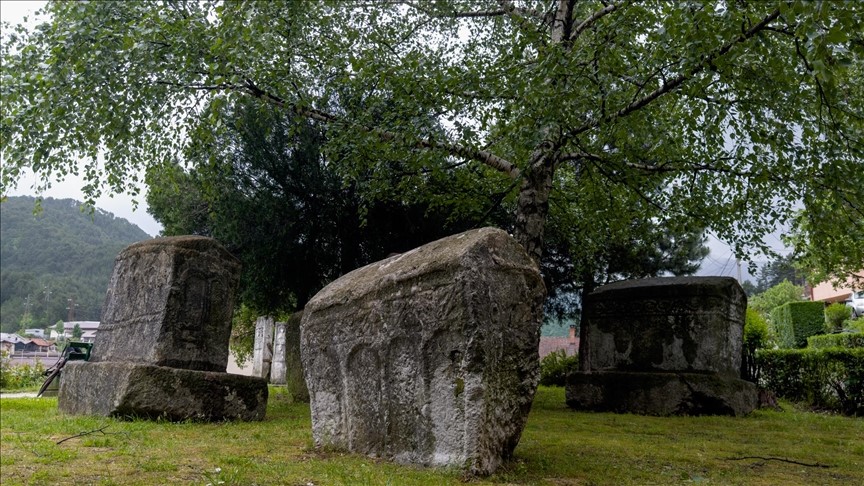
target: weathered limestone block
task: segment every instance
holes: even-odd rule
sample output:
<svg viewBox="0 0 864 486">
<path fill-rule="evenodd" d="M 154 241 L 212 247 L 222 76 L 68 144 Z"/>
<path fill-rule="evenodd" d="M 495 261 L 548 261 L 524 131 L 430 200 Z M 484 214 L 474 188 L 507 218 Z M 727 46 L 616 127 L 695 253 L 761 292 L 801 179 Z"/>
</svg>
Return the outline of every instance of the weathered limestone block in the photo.
<svg viewBox="0 0 864 486">
<path fill-rule="evenodd" d="M 286 381 L 286 365 L 285 361 L 286 355 L 286 329 L 287 323 L 283 322 L 276 322 L 274 326 L 274 334 L 273 353 L 270 371 L 270 383 L 280 385 L 284 385 Z"/>
<path fill-rule="evenodd" d="M 239 281 L 240 262 L 212 238 L 182 236 L 148 240 L 128 246 L 117 256 L 105 302 L 97 343 L 94 347 L 90 362 L 123 361 L 203 371 L 226 371 L 234 293 Z"/>
<path fill-rule="evenodd" d="M 747 414 L 755 408 L 757 395 L 754 385 L 739 379 L 742 351 L 746 295 L 734 279 L 726 277 L 678 277 L 624 281 L 602 287 L 585 298 L 580 345 L 580 372 L 570 376 L 567 387 L 567 404 L 575 408 L 663 415 L 674 414 Z"/>
<path fill-rule="evenodd" d="M 102 320 L 89 362 L 69 362 L 63 370 L 58 403 L 61 411 L 73 414 L 91 414 L 127 417 L 162 417 L 174 420 L 262 420 L 265 414 L 267 395 L 267 380 L 226 373 L 234 291 L 239 277 L 240 263 L 213 239 L 200 237 L 175 237 L 157 239 L 135 244 L 123 250 L 116 260 Z"/>
<path fill-rule="evenodd" d="M 118 361 L 97 363 L 79 361 L 67 363 L 62 372 L 63 380 L 58 400 L 60 411 L 69 414 L 112 416 L 127 418 L 163 418 L 176 421 L 189 420 L 215 421 L 230 420 L 258 421 L 264 418 L 268 394 L 267 382 L 263 379 L 225 373 L 190 370 Z"/>
<path fill-rule="evenodd" d="M 753 383 L 712 373 L 695 373 L 679 372 L 657 373 L 614 371 L 597 371 L 586 373 L 575 373 L 569 377 L 565 393 L 566 404 L 574 409 L 659 416 L 678 415 L 745 415 L 758 407 L 758 396 Z"/>
<path fill-rule="evenodd" d="M 462 467 L 476 474 L 489 474 L 514 452 L 530 409 L 539 376 L 537 350 L 545 289 L 537 268 L 519 244 L 500 229 L 484 228 L 445 238 L 353 271 L 327 286 L 306 305 L 301 327 L 301 353 L 311 402 L 313 437 L 316 445 L 336 447 L 413 464 Z"/>
<path fill-rule="evenodd" d="M 270 316 L 262 316 L 257 318 L 255 326 L 255 333 L 253 347 L 253 376 L 265 378 L 266 380 L 270 379 L 271 364 L 273 353 L 274 331 L 274 319 Z"/>
</svg>

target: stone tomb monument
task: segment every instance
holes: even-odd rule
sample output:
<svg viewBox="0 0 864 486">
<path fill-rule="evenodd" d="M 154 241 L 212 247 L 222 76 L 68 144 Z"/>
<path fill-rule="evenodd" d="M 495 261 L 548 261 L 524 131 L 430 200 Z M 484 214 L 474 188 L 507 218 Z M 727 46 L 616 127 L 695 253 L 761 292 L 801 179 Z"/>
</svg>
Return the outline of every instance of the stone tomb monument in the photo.
<svg viewBox="0 0 864 486">
<path fill-rule="evenodd" d="M 525 424 L 539 378 L 538 345 L 544 286 L 537 268 L 519 244 L 500 229 L 484 228 L 448 237 L 356 270 L 329 284 L 306 305 L 301 326 L 301 354 L 310 396 L 313 436 L 316 446 L 329 446 L 412 464 L 460 467 L 476 474 L 490 474 L 513 452 Z"/>
<path fill-rule="evenodd" d="M 261 316 L 256 319 L 253 346 L 252 366 L 253 364 L 252 376 L 260 377 L 266 380 L 270 381 L 274 347 L 274 319 L 269 316 Z"/>
<path fill-rule="evenodd" d="M 309 402 L 309 393 L 305 381 L 301 358 L 300 327 L 304 310 L 300 310 L 293 313 L 285 323 L 277 322 L 274 343 L 274 355 L 272 364 L 271 383 L 284 385 L 293 402 Z"/>
<path fill-rule="evenodd" d="M 581 371 L 570 376 L 566 388 L 566 401 L 571 408 L 655 415 L 694 415 L 709 414 L 740 415 L 749 413 L 758 405 L 756 385 L 740 379 L 746 299 L 744 292 L 734 279 L 726 277 L 677 277 L 626 281 L 604 286 L 585 297 L 579 356 Z"/>
<path fill-rule="evenodd" d="M 303 372 L 300 349 L 300 324 L 302 319 L 303 309 L 293 313 L 286 322 L 275 322 L 269 317 L 261 317 L 257 319 L 253 355 L 253 375 L 268 379 L 271 384 L 282 385 L 293 402 L 309 402 L 309 396 Z"/>
<path fill-rule="evenodd" d="M 212 238 L 184 236 L 149 240 L 128 246 L 116 258 L 100 326 L 89 362 L 70 362 L 64 367 L 58 406 L 63 413 L 77 414 L 146 417 L 163 417 L 173 420 L 260 420 L 264 417 L 267 398 L 267 383 L 263 379 L 226 373 L 234 292 L 239 280 L 240 263 Z"/>
</svg>

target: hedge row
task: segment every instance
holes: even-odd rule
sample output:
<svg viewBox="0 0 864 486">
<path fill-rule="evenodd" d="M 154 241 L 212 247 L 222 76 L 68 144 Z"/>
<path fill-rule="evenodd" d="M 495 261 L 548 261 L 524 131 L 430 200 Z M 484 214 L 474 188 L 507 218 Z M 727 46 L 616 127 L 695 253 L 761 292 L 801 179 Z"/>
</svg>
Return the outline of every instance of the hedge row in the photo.
<svg viewBox="0 0 864 486">
<path fill-rule="evenodd" d="M 802 402 L 816 408 L 832 410 L 849 415 L 864 416 L 864 348 L 826 348 L 824 349 L 794 349 L 761 350 L 757 352 L 757 364 L 760 376 L 760 384 L 780 396 L 795 402 Z"/>
<path fill-rule="evenodd" d="M 807 341 L 808 343 L 807 347 L 813 349 L 836 348 L 834 347 L 845 348 L 860 348 L 864 347 L 864 333 L 838 333 L 836 334 L 817 335 L 809 337 Z"/>
<path fill-rule="evenodd" d="M 807 344 L 807 338 L 814 335 L 823 333 L 825 329 L 824 304 L 819 302 L 802 301 L 804 302 L 790 302 L 771 310 L 771 319 L 781 348 L 804 348 Z"/>
</svg>

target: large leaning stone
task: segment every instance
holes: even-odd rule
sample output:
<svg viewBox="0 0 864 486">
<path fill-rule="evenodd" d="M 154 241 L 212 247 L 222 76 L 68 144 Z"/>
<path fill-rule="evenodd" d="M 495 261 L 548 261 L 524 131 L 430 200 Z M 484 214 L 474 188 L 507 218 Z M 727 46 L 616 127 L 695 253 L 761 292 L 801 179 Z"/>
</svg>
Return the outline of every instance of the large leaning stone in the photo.
<svg viewBox="0 0 864 486">
<path fill-rule="evenodd" d="M 331 446 L 414 464 L 461 467 L 477 474 L 490 474 L 512 453 L 520 438 L 538 382 L 538 345 L 544 286 L 536 267 L 518 243 L 500 229 L 484 228 L 449 237 L 351 272 L 327 286 L 307 304 L 301 324 L 301 352 L 311 403 L 313 438 L 317 446 Z"/>
<path fill-rule="evenodd" d="M 678 277 L 624 281 L 602 287 L 585 297 L 580 344 L 580 372 L 569 376 L 566 392 L 566 401 L 572 408 L 658 415 L 683 414 L 720 414 L 739 415 L 749 413 L 757 404 L 756 386 L 740 379 L 746 296 L 735 279 L 725 277 Z"/>
<path fill-rule="evenodd" d="M 70 414 L 112 416 L 124 418 L 162 418 L 175 421 L 190 420 L 211 421 L 234 420 L 262 420 L 265 415 L 268 391 L 266 379 L 223 373 L 181 369 L 127 362 L 105 362 L 95 363 L 78 361 L 68 363 L 63 370 L 63 384 L 60 390 L 58 401 L 60 411 Z"/>
<path fill-rule="evenodd" d="M 239 282 L 240 262 L 212 238 L 192 236 L 181 236 L 148 240 L 128 246 L 117 256 L 104 307 L 96 344 L 90 362 L 121 361 L 194 370 L 225 372 L 227 365 L 234 292 Z"/>
</svg>

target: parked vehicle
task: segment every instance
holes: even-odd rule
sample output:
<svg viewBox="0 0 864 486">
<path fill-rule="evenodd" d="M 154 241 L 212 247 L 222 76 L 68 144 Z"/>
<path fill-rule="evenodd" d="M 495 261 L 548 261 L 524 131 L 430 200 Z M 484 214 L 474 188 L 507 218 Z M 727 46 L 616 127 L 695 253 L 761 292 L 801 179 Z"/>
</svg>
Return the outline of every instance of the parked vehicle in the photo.
<svg viewBox="0 0 864 486">
<path fill-rule="evenodd" d="M 846 301 L 846 305 L 851 307 L 852 311 L 852 318 L 864 317 L 864 291 L 856 291 L 852 293 L 851 299 Z"/>
<path fill-rule="evenodd" d="M 55 364 L 43 373 L 47 377 L 37 394 L 37 397 L 41 397 L 48 390 L 53 381 L 55 385 L 52 391 L 52 396 L 56 396 L 59 391 L 59 381 L 54 381 L 60 379 L 62 369 L 68 361 L 79 361 L 77 360 L 89 361 L 93 344 L 88 342 L 69 342 L 62 354 Z"/>
</svg>

